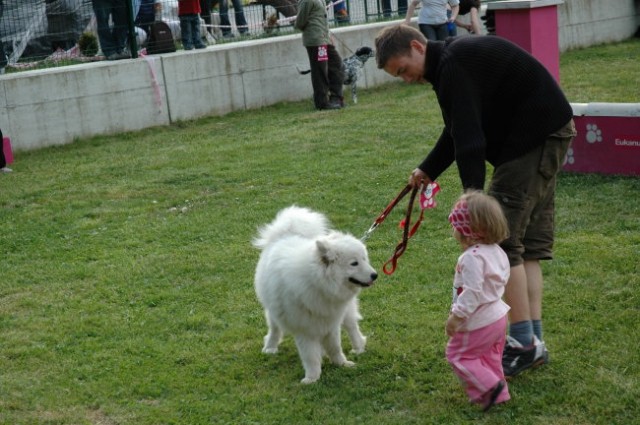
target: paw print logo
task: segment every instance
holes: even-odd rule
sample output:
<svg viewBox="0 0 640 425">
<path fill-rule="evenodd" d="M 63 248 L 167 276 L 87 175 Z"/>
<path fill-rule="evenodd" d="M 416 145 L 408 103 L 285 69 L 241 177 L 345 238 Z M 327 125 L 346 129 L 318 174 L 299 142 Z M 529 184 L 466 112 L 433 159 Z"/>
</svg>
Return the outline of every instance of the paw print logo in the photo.
<svg viewBox="0 0 640 425">
<path fill-rule="evenodd" d="M 586 141 L 589 143 L 602 142 L 602 132 L 598 127 L 596 124 L 587 124 L 586 127 L 587 132 L 586 135 Z"/>
<path fill-rule="evenodd" d="M 575 159 L 573 149 L 574 148 L 570 147 L 567 152 L 564 159 L 563 164 L 564 165 L 572 165 L 575 163 Z"/>
</svg>

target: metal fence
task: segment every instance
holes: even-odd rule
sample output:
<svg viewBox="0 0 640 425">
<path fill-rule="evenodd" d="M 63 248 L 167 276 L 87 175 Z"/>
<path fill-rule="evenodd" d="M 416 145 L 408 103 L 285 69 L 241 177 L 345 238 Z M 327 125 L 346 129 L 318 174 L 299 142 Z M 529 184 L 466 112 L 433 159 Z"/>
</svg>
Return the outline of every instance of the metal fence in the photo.
<svg viewBox="0 0 640 425">
<path fill-rule="evenodd" d="M 108 5 L 107 18 L 111 27 L 122 27 L 126 35 L 126 55 L 137 56 L 144 53 L 149 37 L 149 24 L 157 20 L 162 20 L 170 26 L 177 49 L 181 49 L 180 25 L 178 15 L 178 0 L 0 0 L 0 72 L 12 72 L 106 59 L 107 56 L 100 45 L 96 15 Z M 198 0 L 201 6 L 202 38 L 208 44 L 233 42 L 239 40 L 289 34 L 294 31 L 292 21 L 297 11 L 297 0 L 211 0 Z M 349 25 L 403 17 L 406 12 L 406 0 L 327 0 L 327 13 L 330 26 Z"/>
</svg>

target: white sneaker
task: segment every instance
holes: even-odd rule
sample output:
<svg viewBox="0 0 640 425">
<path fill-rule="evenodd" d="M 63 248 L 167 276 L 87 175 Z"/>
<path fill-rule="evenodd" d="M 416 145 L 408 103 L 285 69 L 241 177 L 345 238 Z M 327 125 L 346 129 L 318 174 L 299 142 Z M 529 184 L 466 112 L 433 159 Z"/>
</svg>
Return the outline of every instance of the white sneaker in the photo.
<svg viewBox="0 0 640 425">
<path fill-rule="evenodd" d="M 2 167 L 4 168 L 0 168 L 0 172 L 5 173 L 11 173 L 13 170 L 12 169 L 7 167 Z"/>
</svg>

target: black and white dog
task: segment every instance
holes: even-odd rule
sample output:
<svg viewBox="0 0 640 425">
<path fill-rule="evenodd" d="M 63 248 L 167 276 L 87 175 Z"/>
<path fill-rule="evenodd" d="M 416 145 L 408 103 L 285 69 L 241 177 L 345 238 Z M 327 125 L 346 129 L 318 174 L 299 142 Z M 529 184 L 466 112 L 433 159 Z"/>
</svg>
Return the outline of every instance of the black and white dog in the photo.
<svg viewBox="0 0 640 425">
<path fill-rule="evenodd" d="M 359 47 L 354 54 L 343 60 L 343 70 L 345 78 L 344 83 L 345 86 L 351 86 L 352 101 L 355 105 L 357 102 L 357 81 L 368 59 L 369 59 L 375 56 L 373 49 L 365 46 L 366 47 Z M 301 71 L 299 68 L 298 70 L 300 74 L 306 74 L 310 73 L 310 70 Z"/>
</svg>

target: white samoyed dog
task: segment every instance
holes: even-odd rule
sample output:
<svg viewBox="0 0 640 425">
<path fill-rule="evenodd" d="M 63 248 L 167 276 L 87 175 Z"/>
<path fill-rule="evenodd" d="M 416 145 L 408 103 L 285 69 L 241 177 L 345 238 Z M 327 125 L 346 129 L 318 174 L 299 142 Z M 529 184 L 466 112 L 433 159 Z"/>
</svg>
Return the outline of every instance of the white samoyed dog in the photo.
<svg viewBox="0 0 640 425">
<path fill-rule="evenodd" d="M 258 298 L 264 308 L 269 330 L 264 339 L 263 353 L 275 354 L 285 332 L 293 335 L 305 371 L 304 384 L 312 383 L 320 379 L 323 354 L 328 356 L 332 363 L 342 366 L 354 366 L 353 362 L 346 359 L 341 346 L 341 325 L 347 330 L 352 346 L 352 352 L 358 354 L 364 352 L 366 341 L 359 328 L 358 321 L 362 318 L 359 312 L 357 296 L 362 288 L 371 286 L 378 275 L 369 262 L 366 246 L 352 235 L 330 230 L 327 218 L 323 215 L 305 208 L 291 206 L 280 211 L 273 222 L 260 228 L 258 237 L 253 241 L 254 246 L 262 250 L 255 273 L 255 287 Z"/>
</svg>

